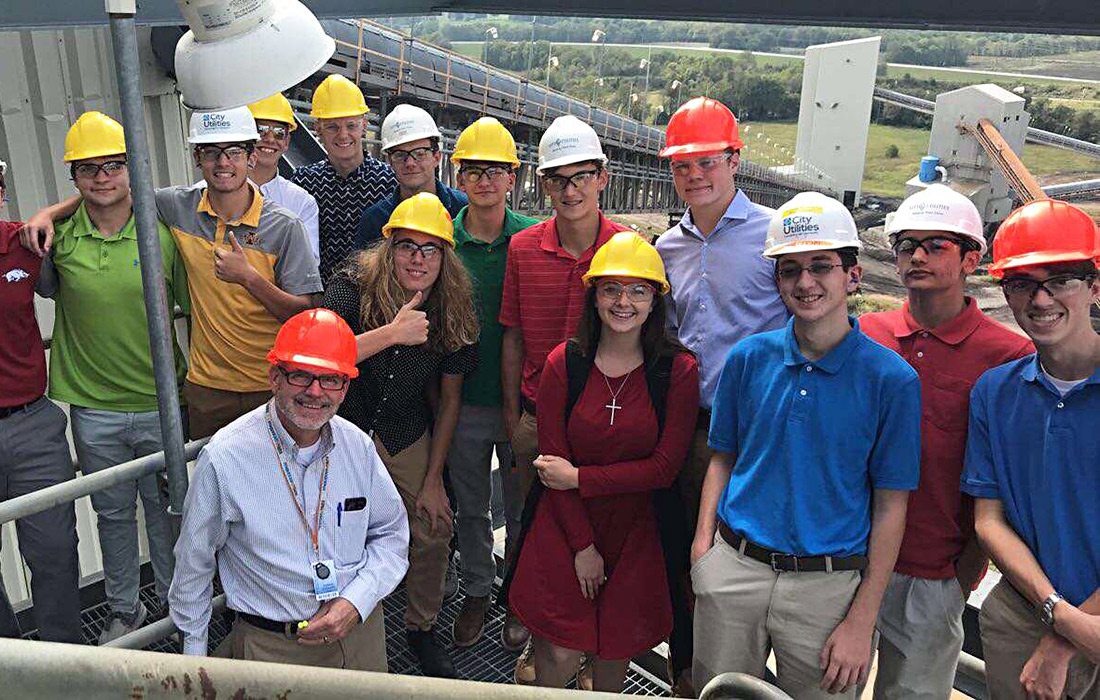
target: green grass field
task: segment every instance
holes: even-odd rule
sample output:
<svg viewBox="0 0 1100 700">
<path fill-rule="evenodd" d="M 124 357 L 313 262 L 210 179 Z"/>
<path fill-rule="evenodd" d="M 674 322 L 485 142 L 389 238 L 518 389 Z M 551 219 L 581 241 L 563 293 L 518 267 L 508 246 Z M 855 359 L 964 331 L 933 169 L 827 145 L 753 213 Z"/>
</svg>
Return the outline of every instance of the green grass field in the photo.
<svg viewBox="0 0 1100 700">
<path fill-rule="evenodd" d="M 886 196 L 904 196 L 904 183 L 916 174 L 920 158 L 927 154 L 929 132 L 921 129 L 893 127 L 871 124 L 869 133 L 863 185 L 865 193 Z M 1072 175 L 1074 180 L 1100 177 L 1100 160 L 1053 147 L 1026 144 L 1022 160 L 1036 176 Z M 793 152 L 797 127 L 796 123 L 765 123 L 753 122 L 742 125 L 746 146 L 744 153 L 747 158 L 769 165 L 785 161 L 780 146 Z M 886 148 L 892 144 L 898 146 L 899 156 L 891 159 L 885 156 Z M 770 145 L 765 139 L 771 139 Z"/>
</svg>

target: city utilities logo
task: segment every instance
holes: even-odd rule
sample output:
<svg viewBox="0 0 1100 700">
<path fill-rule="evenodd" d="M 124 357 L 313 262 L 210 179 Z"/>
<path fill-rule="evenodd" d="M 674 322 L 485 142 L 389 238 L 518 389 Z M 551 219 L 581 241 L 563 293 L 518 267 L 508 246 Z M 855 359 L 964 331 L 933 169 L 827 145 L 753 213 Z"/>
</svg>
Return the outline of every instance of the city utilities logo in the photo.
<svg viewBox="0 0 1100 700">
<path fill-rule="evenodd" d="M 17 282 L 29 278 L 30 274 L 24 270 L 19 268 L 11 270 L 4 274 L 4 278 L 6 282 L 11 283 Z"/>
</svg>

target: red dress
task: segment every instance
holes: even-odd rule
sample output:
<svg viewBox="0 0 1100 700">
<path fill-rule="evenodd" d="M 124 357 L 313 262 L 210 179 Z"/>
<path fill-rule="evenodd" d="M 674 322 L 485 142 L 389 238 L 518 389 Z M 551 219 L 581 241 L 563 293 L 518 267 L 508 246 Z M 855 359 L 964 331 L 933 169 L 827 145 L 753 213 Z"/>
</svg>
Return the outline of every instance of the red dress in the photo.
<svg viewBox="0 0 1100 700">
<path fill-rule="evenodd" d="M 611 392 L 601 372 L 593 365 L 584 389 L 572 411 L 567 429 L 563 420 L 568 391 L 564 342 L 549 354 L 541 379 L 537 402 L 540 453 L 566 458 L 580 470 L 578 490 L 545 489 L 520 555 L 509 598 L 513 611 L 534 634 L 562 647 L 595 653 L 601 659 L 628 659 L 660 643 L 672 629 L 672 615 L 652 493 L 671 484 L 684 464 L 695 427 L 698 402 L 698 370 L 694 357 L 684 352 L 673 361 L 667 399 L 664 431 L 658 441 L 656 416 L 650 400 L 643 367 L 633 370 L 618 396 L 613 427 L 610 423 Z M 593 544 L 604 559 L 607 580 L 594 602 L 583 598 L 574 563 L 575 554 Z M 623 382 L 622 377 L 606 379 L 616 391 Z"/>
</svg>

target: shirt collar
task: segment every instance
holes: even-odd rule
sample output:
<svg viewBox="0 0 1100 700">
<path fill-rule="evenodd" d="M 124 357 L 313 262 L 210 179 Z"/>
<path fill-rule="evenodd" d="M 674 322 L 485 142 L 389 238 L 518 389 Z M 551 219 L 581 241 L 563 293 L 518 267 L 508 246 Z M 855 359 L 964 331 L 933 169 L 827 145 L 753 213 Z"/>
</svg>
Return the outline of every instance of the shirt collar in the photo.
<svg viewBox="0 0 1100 700">
<path fill-rule="evenodd" d="M 135 219 L 132 212 L 127 222 L 117 234 L 109 239 L 101 234 L 91 221 L 86 209 L 86 203 L 82 200 L 72 218 L 74 225 L 72 231 L 72 235 L 77 238 L 92 236 L 105 240 L 137 239 L 136 232 Z"/>
<path fill-rule="evenodd" d="M 249 180 L 248 185 L 252 188 L 254 197 L 250 206 L 238 220 L 223 222 L 232 225 L 244 225 L 255 228 L 259 226 L 259 221 L 264 199 L 258 187 Z M 216 219 L 220 219 L 211 206 L 208 197 L 209 187 L 203 189 L 201 197 L 196 209 L 197 213 L 205 213 Z"/>
<path fill-rule="evenodd" d="M 794 316 L 788 320 L 785 331 L 784 364 L 788 366 L 799 366 L 810 364 L 830 374 L 838 373 L 861 341 L 862 334 L 859 328 L 858 320 L 852 316 L 848 317 L 851 328 L 839 344 L 823 357 L 813 361 L 806 359 L 799 347 L 794 331 Z"/>
<path fill-rule="evenodd" d="M 908 337 L 920 332 L 926 332 L 931 334 L 941 341 L 949 345 L 958 345 L 968 338 L 982 323 L 984 316 L 975 300 L 970 297 L 965 297 L 966 303 L 963 310 L 952 319 L 934 328 L 924 328 L 912 315 L 908 300 L 904 303 L 901 313 L 902 322 L 896 325 L 893 331 L 896 338 Z"/>
<path fill-rule="evenodd" d="M 563 257 L 573 260 L 574 258 L 561 246 L 556 224 L 556 215 L 547 221 L 541 237 L 540 246 L 542 250 Z M 593 246 L 582 253 L 580 257 L 575 259 L 578 263 L 590 260 L 596 250 L 609 240 L 616 231 L 612 221 L 605 217 L 602 210 L 598 212 L 600 225 L 596 240 Z"/>
<path fill-rule="evenodd" d="M 726 210 L 712 233 L 716 233 L 723 228 L 722 223 L 728 221 L 742 221 L 747 219 L 750 212 L 751 202 L 742 191 L 738 189 Z M 693 221 L 690 208 L 687 208 L 681 218 L 680 224 L 682 232 L 686 235 L 691 235 L 698 238 L 704 237 Z"/>
<path fill-rule="evenodd" d="M 281 447 L 285 454 L 296 463 L 298 454 L 300 448 L 286 430 L 274 407 L 274 399 L 270 399 L 267 405 L 267 416 L 274 428 Z M 310 464 L 316 463 L 317 460 L 329 454 L 335 446 L 330 422 L 326 422 L 321 431 L 320 440 L 320 448 L 315 454 Z"/>
<path fill-rule="evenodd" d="M 1043 375 L 1039 356 L 1037 352 L 1029 356 L 1022 367 L 1021 372 L 1022 379 L 1026 382 L 1037 382 L 1051 391 L 1059 395 L 1060 394 L 1049 382 Z M 1074 393 L 1083 386 L 1092 385 L 1100 385 L 1100 367 L 1097 367 L 1091 375 L 1080 384 L 1073 389 Z"/>
<path fill-rule="evenodd" d="M 469 205 L 461 207 L 454 219 L 454 232 L 456 245 L 460 246 L 465 244 L 484 245 L 493 245 L 502 240 L 507 241 L 515 233 L 526 228 L 519 219 L 517 214 L 506 206 L 501 235 L 491 243 L 487 243 L 470 235 L 466 229 L 465 220 Z"/>
</svg>

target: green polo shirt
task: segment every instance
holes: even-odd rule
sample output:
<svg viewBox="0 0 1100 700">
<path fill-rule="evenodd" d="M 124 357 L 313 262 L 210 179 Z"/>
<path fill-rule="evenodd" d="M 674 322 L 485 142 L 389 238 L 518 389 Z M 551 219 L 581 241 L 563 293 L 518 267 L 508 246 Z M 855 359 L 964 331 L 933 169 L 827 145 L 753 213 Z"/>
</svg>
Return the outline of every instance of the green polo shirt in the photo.
<svg viewBox="0 0 1100 700">
<path fill-rule="evenodd" d="M 498 320 L 500 309 L 509 239 L 512 235 L 540 221 L 506 208 L 502 234 L 490 244 L 468 235 L 464 223 L 467 207 L 462 207 L 454 221 L 456 250 L 472 279 L 480 322 L 479 359 L 477 370 L 466 376 L 463 387 L 463 403 L 481 406 L 501 406 L 501 351 L 503 328 Z"/>
<path fill-rule="evenodd" d="M 158 409 L 134 217 L 114 237 L 106 238 L 92 225 L 83 203 L 73 216 L 56 227 L 53 254 L 44 261 L 40 291 L 55 298 L 55 323 L 50 357 L 49 394 L 53 399 L 81 407 L 124 412 L 146 412 Z M 158 223 L 164 274 L 170 304 L 174 302 L 188 313 L 190 308 L 185 269 L 168 228 Z M 185 371 L 183 356 L 173 338 L 178 380 L 182 383 Z"/>
</svg>

